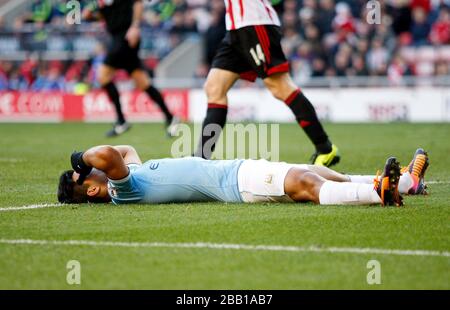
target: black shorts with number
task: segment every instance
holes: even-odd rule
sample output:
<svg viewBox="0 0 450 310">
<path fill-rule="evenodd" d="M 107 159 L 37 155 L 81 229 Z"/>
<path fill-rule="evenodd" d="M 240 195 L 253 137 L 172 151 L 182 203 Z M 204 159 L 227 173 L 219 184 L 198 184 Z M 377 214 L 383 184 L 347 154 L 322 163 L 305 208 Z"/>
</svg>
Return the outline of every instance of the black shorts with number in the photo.
<svg viewBox="0 0 450 310">
<path fill-rule="evenodd" d="M 276 73 L 289 71 L 289 66 L 281 46 L 281 31 L 280 27 L 272 25 L 258 25 L 245 27 L 235 30 L 228 31 L 217 51 L 217 53 L 213 60 L 212 67 L 229 71 L 240 74 L 241 78 L 254 82 L 257 77 L 263 79 Z"/>
<path fill-rule="evenodd" d="M 134 70 L 142 68 L 142 64 L 138 54 L 139 50 L 140 43 L 134 48 L 130 47 L 128 42 L 125 38 L 125 35 L 117 35 L 113 36 L 104 61 L 104 64 L 117 69 L 122 69 L 126 70 L 130 75 Z"/>
</svg>

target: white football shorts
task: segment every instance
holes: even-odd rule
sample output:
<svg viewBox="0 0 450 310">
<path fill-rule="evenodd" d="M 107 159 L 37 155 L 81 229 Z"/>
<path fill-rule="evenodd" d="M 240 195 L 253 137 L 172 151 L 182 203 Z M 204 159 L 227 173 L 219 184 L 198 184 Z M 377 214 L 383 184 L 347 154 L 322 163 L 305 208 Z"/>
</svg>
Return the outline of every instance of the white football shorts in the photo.
<svg viewBox="0 0 450 310">
<path fill-rule="evenodd" d="M 245 160 L 241 165 L 238 172 L 238 185 L 241 196 L 244 202 L 252 203 L 259 202 L 293 202 L 293 200 L 285 193 L 284 184 L 286 176 L 291 168 L 295 167 L 303 169 L 308 169 L 308 165 L 296 165 L 283 162 L 270 162 L 264 159 L 258 160 Z"/>
</svg>

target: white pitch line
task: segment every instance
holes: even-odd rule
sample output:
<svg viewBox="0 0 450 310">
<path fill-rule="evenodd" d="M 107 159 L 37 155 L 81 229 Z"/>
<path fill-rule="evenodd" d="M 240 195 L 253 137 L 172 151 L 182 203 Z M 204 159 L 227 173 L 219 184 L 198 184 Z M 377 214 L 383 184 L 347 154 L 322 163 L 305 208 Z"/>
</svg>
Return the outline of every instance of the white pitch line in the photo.
<svg viewBox="0 0 450 310">
<path fill-rule="evenodd" d="M 252 251 L 290 252 L 305 252 L 328 253 L 366 254 L 396 255 L 403 256 L 427 256 L 450 257 L 450 252 L 444 251 L 420 250 L 383 249 L 375 248 L 332 247 L 325 247 L 309 246 L 305 247 L 297 246 L 267 245 L 230 244 L 208 243 L 201 242 L 191 243 L 177 243 L 155 242 L 125 242 L 103 241 L 75 240 L 45 240 L 23 239 L 0 239 L 0 244 L 25 245 L 39 245 L 62 246 L 81 246 L 104 247 L 122 247 L 145 248 L 176 248 L 199 249 L 237 250 Z"/>
<path fill-rule="evenodd" d="M 30 210 L 35 209 L 50 208 L 59 207 L 63 205 L 64 204 L 37 204 L 24 206 L 18 207 L 12 207 L 0 208 L 0 212 L 5 211 L 11 211 Z"/>
<path fill-rule="evenodd" d="M 450 184 L 450 181 L 435 181 L 431 180 L 433 181 L 425 181 L 425 184 Z"/>
</svg>

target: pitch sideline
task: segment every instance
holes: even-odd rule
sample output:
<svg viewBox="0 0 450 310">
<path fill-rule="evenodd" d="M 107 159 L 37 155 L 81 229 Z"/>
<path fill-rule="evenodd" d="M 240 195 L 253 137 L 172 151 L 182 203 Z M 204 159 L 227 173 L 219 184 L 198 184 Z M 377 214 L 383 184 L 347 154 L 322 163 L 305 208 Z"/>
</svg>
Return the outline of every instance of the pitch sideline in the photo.
<svg viewBox="0 0 450 310">
<path fill-rule="evenodd" d="M 23 239 L 0 239 L 0 244 L 19 245 L 32 245 L 55 246 L 80 246 L 103 247 L 121 247 L 144 248 L 175 248 L 198 249 L 233 250 L 254 251 L 287 252 L 327 253 L 364 254 L 394 255 L 405 256 L 423 256 L 446 257 L 450 257 L 450 252 L 444 251 L 420 250 L 385 249 L 375 248 L 338 247 L 297 246 L 265 245 L 231 244 L 209 243 L 200 242 L 190 243 L 145 242 L 126 242 L 104 241 L 74 240 L 45 240 Z"/>
</svg>

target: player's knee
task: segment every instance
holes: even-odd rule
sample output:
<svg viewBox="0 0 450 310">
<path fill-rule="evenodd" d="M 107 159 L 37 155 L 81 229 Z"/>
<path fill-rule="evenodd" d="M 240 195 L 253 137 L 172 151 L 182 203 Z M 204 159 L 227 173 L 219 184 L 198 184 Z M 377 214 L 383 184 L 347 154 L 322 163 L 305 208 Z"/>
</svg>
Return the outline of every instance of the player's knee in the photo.
<svg viewBox="0 0 450 310">
<path fill-rule="evenodd" d="M 285 101 L 294 91 L 298 89 L 291 81 L 289 75 L 284 74 L 282 75 L 277 75 L 269 77 L 264 80 L 265 85 L 267 88 L 275 98 L 281 101 Z"/>
<path fill-rule="evenodd" d="M 112 77 L 108 76 L 110 75 L 100 71 L 97 77 L 97 79 L 98 83 L 102 86 L 104 86 L 106 85 L 112 81 Z"/>
<path fill-rule="evenodd" d="M 296 190 L 292 198 L 296 201 L 311 201 L 319 204 L 319 194 L 320 188 L 323 182 L 320 176 L 315 173 L 311 171 L 306 170 L 302 170 L 301 173 L 297 173 L 295 176 L 295 184 Z"/>
<path fill-rule="evenodd" d="M 216 100 L 217 101 L 222 99 L 226 96 L 226 92 L 223 86 L 219 83 L 215 83 L 207 80 L 204 85 L 204 90 L 207 96 L 208 100 L 208 101 L 212 101 Z"/>
<path fill-rule="evenodd" d="M 278 83 L 269 81 L 265 81 L 265 84 L 267 88 L 275 98 L 281 101 L 283 101 L 290 95 L 291 91 L 291 89 L 282 83 Z"/>
<path fill-rule="evenodd" d="M 303 174 L 302 174 L 300 178 L 299 179 L 300 186 L 307 192 L 307 195 L 311 198 L 308 200 L 314 201 L 316 196 L 316 194 L 320 188 L 322 181 L 320 177 L 316 173 L 309 171 Z"/>
<path fill-rule="evenodd" d="M 110 81 L 103 76 L 99 74 L 97 77 L 97 80 L 100 85 L 103 86 L 107 85 Z"/>
<path fill-rule="evenodd" d="M 146 73 L 141 70 L 135 70 L 131 75 L 133 79 L 137 89 L 144 91 L 151 85 L 151 83 L 150 79 Z"/>
<path fill-rule="evenodd" d="M 269 88 L 269 89 L 273 96 L 274 97 L 279 100 L 283 101 L 285 99 L 284 94 L 282 90 L 278 88 Z"/>
<path fill-rule="evenodd" d="M 145 91 L 150 85 L 150 83 L 146 80 L 139 79 L 135 80 L 135 82 L 136 88 L 142 91 Z"/>
</svg>

